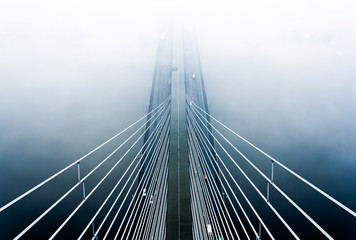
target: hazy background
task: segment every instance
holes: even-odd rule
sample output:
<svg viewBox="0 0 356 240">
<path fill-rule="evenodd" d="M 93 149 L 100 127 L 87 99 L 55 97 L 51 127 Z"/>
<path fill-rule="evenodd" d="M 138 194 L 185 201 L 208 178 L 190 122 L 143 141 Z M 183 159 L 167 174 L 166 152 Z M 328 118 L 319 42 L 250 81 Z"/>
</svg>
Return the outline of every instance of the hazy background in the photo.
<svg viewBox="0 0 356 240">
<path fill-rule="evenodd" d="M 355 81 L 356 43 L 356 7 L 353 1 L 173 1 L 40 1 L 4 1 L 0 3 L 0 199 L 2 205 L 74 160 L 145 114 L 147 110 L 154 68 L 160 25 L 169 18 L 185 19 L 195 25 L 211 113 L 223 122 L 311 181 L 355 210 L 356 152 L 356 85 Z M 1 225 L 0 236 L 5 231 Z"/>
<path fill-rule="evenodd" d="M 209 23 L 199 25 L 199 42 L 206 85 L 211 112 L 222 121 L 276 157 L 292 167 L 311 171 L 306 177 L 315 179 L 319 186 L 328 187 L 319 174 L 340 182 L 334 191 L 342 189 L 355 199 L 356 143 L 356 85 L 355 81 L 356 73 L 354 65 L 356 58 L 356 49 L 353 43 L 356 38 L 355 18 L 353 14 L 356 6 L 349 1 L 321 1 L 290 3 L 283 1 L 270 1 L 266 3 L 254 1 L 248 4 L 236 5 L 216 14 L 212 12 Z"/>
<path fill-rule="evenodd" d="M 114 134 L 145 114 L 147 110 L 150 89 L 154 67 L 159 25 L 146 15 L 134 10 L 133 6 L 129 6 L 110 3 L 99 3 L 80 1 L 72 1 L 52 3 L 45 1 L 10 1 L 6 3 L 1 3 L 0 24 L 0 85 L 0 121 L 2 132 L 0 139 L 1 143 L 1 171 L 7 172 L 11 171 L 24 173 L 36 170 L 32 167 L 25 172 L 18 165 L 35 165 L 35 162 L 28 162 L 27 154 L 47 158 L 44 164 L 64 166 L 68 164 L 50 160 L 51 151 L 55 151 L 52 155 L 65 155 L 72 160 Z M 8 154 L 21 155 L 21 160 L 14 161 Z M 48 152 L 47 146 L 52 146 Z"/>
</svg>

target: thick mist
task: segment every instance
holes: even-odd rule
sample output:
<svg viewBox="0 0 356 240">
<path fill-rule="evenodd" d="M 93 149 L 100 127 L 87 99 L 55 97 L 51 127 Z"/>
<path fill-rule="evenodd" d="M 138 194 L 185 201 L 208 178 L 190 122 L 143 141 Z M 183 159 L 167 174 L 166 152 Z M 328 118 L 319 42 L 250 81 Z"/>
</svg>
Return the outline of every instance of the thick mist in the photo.
<svg viewBox="0 0 356 240">
<path fill-rule="evenodd" d="M 356 7 L 348 1 L 337 2 L 331 1 L 287 3 L 282 1 L 274 1 L 267 3 L 253 1 L 252 3 L 237 5 L 223 11 L 210 12 L 210 21 L 200 22 L 197 31 L 203 69 L 211 112 L 222 121 L 276 157 L 281 155 L 283 161 L 294 167 L 307 171 L 312 161 L 314 167 L 306 177 L 313 178 L 313 174 L 344 178 L 337 187 L 355 195 L 355 193 L 350 187 L 354 182 L 355 161 L 356 129 L 355 125 L 356 113 L 356 91 L 354 63 L 356 59 L 356 49 L 353 43 L 356 37 L 356 28 L 351 23 L 355 20 L 352 12 Z M 324 167 L 318 172 L 318 166 Z M 323 185 L 322 181 L 314 180 Z"/>
<path fill-rule="evenodd" d="M 44 1 L 31 2 L 23 1 L 0 3 L 0 126 L 2 134 L 0 136 L 0 176 L 1 205 L 73 161 L 129 125 L 147 112 L 159 34 L 159 22 L 148 14 L 129 6 L 122 7 L 107 3 L 99 4 L 77 1 L 51 3 Z"/>
<path fill-rule="evenodd" d="M 356 167 L 356 88 L 355 77 L 356 47 L 355 4 L 351 1 L 244 1 L 130 1 L 67 1 L 53 2 L 38 0 L 34 1 L 9 1 L 0 3 L 0 203 L 1 206 L 92 149 L 124 128 L 147 112 L 161 25 L 173 19 L 194 25 L 199 49 L 209 106 L 211 114 L 351 208 L 356 209 L 355 175 Z"/>
<path fill-rule="evenodd" d="M 269 2 L 253 1 L 208 12 L 204 21 L 197 20 L 196 30 L 198 37 L 201 59 L 211 114 L 256 145 L 352 209 L 356 208 L 355 176 L 356 168 L 356 126 L 356 91 L 354 63 L 356 59 L 356 49 L 353 43 L 356 38 L 355 18 L 353 12 L 356 6 L 348 1 L 319 1 L 311 3 L 306 1 L 290 3 L 283 1 L 275 1 Z M 309 193 L 307 188 L 301 184 L 295 184 L 295 179 L 289 178 L 281 171 L 275 174 L 276 181 L 301 204 L 308 210 L 337 237 L 354 236 L 354 223 L 351 219 L 334 221 L 331 216 L 342 216 L 332 206 L 322 202 L 323 199 Z M 236 138 L 232 142 L 257 164 L 266 164 L 264 159 Z M 318 235 L 303 225 L 299 230 L 305 239 L 320 239 Z M 298 214 L 289 214 L 294 217 L 289 221 L 296 221 Z M 238 161 L 243 167 L 244 161 L 237 156 Z M 267 166 L 266 173 L 270 172 Z M 254 176 L 256 172 L 250 174 Z"/>
</svg>

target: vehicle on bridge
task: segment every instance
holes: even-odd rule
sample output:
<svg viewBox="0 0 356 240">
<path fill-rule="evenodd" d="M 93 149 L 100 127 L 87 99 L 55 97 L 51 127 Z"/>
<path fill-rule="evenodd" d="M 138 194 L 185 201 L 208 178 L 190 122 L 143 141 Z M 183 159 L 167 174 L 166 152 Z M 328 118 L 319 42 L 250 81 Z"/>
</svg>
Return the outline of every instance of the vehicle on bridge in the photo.
<svg viewBox="0 0 356 240">
<path fill-rule="evenodd" d="M 213 235 L 212 231 L 212 227 L 211 224 L 208 224 L 206 225 L 207 229 L 208 235 L 211 236 Z"/>
</svg>

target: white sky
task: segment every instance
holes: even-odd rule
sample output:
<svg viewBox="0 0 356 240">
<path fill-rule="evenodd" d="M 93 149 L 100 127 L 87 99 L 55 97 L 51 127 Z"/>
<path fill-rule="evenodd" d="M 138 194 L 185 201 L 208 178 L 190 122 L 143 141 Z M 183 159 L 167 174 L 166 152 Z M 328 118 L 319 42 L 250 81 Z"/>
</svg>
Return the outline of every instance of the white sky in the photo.
<svg viewBox="0 0 356 240">
<path fill-rule="evenodd" d="M 176 18 L 195 22 L 201 53 L 208 95 L 215 109 L 224 109 L 229 112 L 231 119 L 254 114 L 235 105 L 235 89 L 242 89 L 244 99 L 251 99 L 255 96 L 264 96 L 271 101 L 266 101 L 266 109 L 270 107 L 267 103 L 284 102 L 285 106 L 277 106 L 276 112 L 282 114 L 288 109 L 299 109 L 295 116 L 286 116 L 285 122 L 292 122 L 296 119 L 304 118 L 311 110 L 305 110 L 305 106 L 317 105 L 321 112 L 310 125 L 314 126 L 322 119 L 339 116 L 346 121 L 345 112 L 350 112 L 350 106 L 355 100 L 355 77 L 354 64 L 356 60 L 356 1 L 314 0 L 288 1 L 282 0 L 220 1 L 160 0 L 146 1 L 142 0 L 130 1 L 77 1 L 14 0 L 15 1 L 0 1 L 0 93 L 2 98 L 0 110 L 5 111 L 11 102 L 17 110 L 3 115 L 8 115 L 10 119 L 22 117 L 21 111 L 26 105 L 30 109 L 42 106 L 47 99 L 54 98 L 50 102 L 65 112 L 71 106 L 74 98 L 79 98 L 83 105 L 90 100 L 90 96 L 100 84 L 95 80 L 104 72 L 108 73 L 101 89 L 122 89 L 126 93 L 138 85 L 134 93 L 120 95 L 121 101 L 138 99 L 137 96 L 142 96 L 142 111 L 146 106 L 152 77 L 160 25 L 165 19 Z M 341 115 L 339 111 L 330 114 L 329 101 L 336 102 L 335 109 L 347 108 Z M 253 109 L 259 103 L 251 100 L 250 105 L 246 103 L 244 108 Z M 214 96 L 224 96 L 220 103 Z M 264 89 L 268 89 L 269 96 L 262 94 Z M 231 109 L 239 109 L 234 117 Z M 115 95 L 114 90 L 108 95 L 113 99 Z M 308 132 L 310 127 L 298 126 Z M 98 104 L 102 110 L 106 100 L 102 100 L 102 105 Z"/>
</svg>

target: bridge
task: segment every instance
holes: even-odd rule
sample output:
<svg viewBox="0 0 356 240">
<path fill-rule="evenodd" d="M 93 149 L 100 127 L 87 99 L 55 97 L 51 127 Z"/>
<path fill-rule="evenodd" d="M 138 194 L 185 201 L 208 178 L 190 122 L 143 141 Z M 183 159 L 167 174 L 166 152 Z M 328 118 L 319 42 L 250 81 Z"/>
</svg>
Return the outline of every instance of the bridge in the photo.
<svg viewBox="0 0 356 240">
<path fill-rule="evenodd" d="M 12 219 L 7 224 L 18 225 L 19 231 L 8 239 L 187 239 L 305 239 L 305 231 L 315 231 L 315 239 L 336 239 L 348 229 L 343 229 L 343 221 L 351 222 L 356 228 L 356 213 L 352 210 L 260 148 L 220 121 L 218 117 L 209 113 L 201 65 L 197 46 L 193 33 L 179 28 L 173 29 L 166 27 L 161 34 L 159 44 L 148 113 L 91 151 L 0 208 L 0 216 L 21 212 L 21 215 L 26 215 L 25 219 Z M 315 198 L 317 202 L 326 202 L 329 212 L 328 217 L 337 228 L 325 223 L 309 205 L 310 198 Z M 306 189 L 304 201 L 296 197 L 290 186 L 300 186 Z M 53 194 L 52 202 L 42 202 L 41 195 L 44 192 Z M 44 208 L 31 211 L 31 201 L 40 201 Z M 280 175 L 289 177 L 294 183 L 288 186 L 279 180 Z M 250 148 L 248 153 L 243 152 L 239 146 L 238 141 Z M 108 151 L 107 146 L 111 144 L 115 147 Z M 356 237 L 348 234 L 351 239 Z"/>
</svg>

